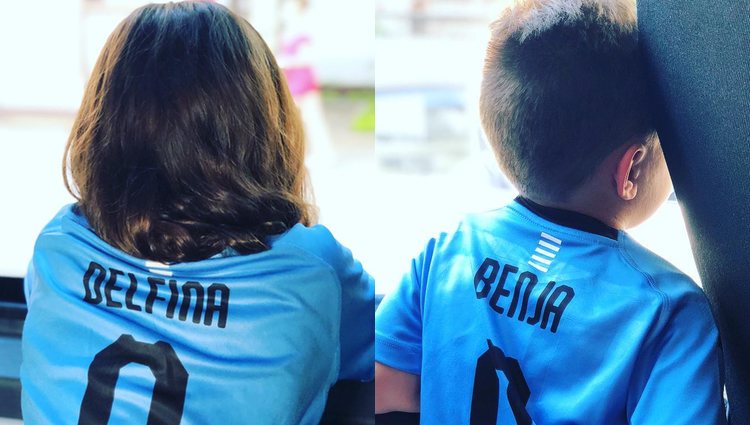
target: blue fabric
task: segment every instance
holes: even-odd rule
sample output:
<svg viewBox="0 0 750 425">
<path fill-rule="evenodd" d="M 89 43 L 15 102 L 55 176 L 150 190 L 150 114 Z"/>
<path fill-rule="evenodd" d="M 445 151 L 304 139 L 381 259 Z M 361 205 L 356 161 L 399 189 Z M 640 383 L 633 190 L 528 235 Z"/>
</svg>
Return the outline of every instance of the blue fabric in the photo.
<svg viewBox="0 0 750 425">
<path fill-rule="evenodd" d="M 686 275 L 633 241 L 625 232 L 619 232 L 617 240 L 553 224 L 514 202 L 502 209 L 466 217 L 454 233 L 445 233 L 430 241 L 413 263 L 395 292 L 387 295 L 376 312 L 376 361 L 421 377 L 421 424 L 513 423 L 560 424 L 713 424 L 723 422 L 717 331 L 704 294 Z"/>
<path fill-rule="evenodd" d="M 346 248 L 342 247 L 324 226 L 305 227 L 300 224 L 272 240 L 269 251 L 246 256 L 221 256 L 197 262 L 166 265 L 149 262 L 125 254 L 100 240 L 81 217 L 68 205 L 50 222 L 38 237 L 25 285 L 29 310 L 23 334 L 23 363 L 21 369 L 23 415 L 26 424 L 77 423 L 95 356 L 126 334 L 124 343 L 155 347 L 158 340 L 169 344 L 188 375 L 181 424 L 317 424 L 323 412 L 329 388 L 339 379 L 373 380 L 374 282 Z M 172 389 L 179 387 L 179 367 L 151 369 L 132 362 L 119 370 L 109 424 L 146 423 L 157 372 L 164 372 Z M 127 364 L 132 354 L 114 356 Z M 223 311 L 222 299 L 229 298 Z M 103 404 L 95 399 L 98 410 Z"/>
</svg>

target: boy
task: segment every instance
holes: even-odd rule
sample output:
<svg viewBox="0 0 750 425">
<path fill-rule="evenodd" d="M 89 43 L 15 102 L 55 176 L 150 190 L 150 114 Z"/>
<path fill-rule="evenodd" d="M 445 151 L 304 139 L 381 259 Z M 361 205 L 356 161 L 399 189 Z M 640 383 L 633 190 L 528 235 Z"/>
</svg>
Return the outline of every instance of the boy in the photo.
<svg viewBox="0 0 750 425">
<path fill-rule="evenodd" d="M 468 216 L 453 233 L 445 233 L 430 241 L 394 293 L 385 298 L 376 315 L 376 412 L 421 412 L 422 424 L 564 424 L 716 424 L 724 421 L 717 331 L 705 295 L 687 276 L 631 239 L 624 231 L 647 219 L 671 192 L 669 174 L 648 111 L 646 89 L 639 60 L 634 0 L 530 0 L 521 2 L 496 21 L 487 52 L 480 104 L 482 123 L 503 170 L 521 195 L 504 209 Z"/>
</svg>

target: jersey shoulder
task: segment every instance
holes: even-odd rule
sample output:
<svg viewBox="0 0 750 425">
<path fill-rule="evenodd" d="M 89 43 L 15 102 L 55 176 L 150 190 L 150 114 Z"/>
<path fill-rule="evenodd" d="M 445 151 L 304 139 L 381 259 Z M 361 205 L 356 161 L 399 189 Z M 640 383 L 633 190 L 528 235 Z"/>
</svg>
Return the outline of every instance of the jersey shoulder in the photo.
<svg viewBox="0 0 750 425">
<path fill-rule="evenodd" d="M 34 255 L 47 253 L 53 250 L 58 250 L 69 251 L 74 253 L 79 250 L 71 249 L 72 246 L 80 246 L 81 244 L 89 246 L 99 246 L 99 250 L 107 250 L 108 245 L 99 239 L 89 225 L 86 219 L 79 213 L 77 204 L 68 204 L 61 208 L 58 212 L 43 228 L 37 238 L 34 249 Z"/>
<path fill-rule="evenodd" d="M 283 234 L 272 238 L 271 245 L 271 250 L 275 249 L 294 250 L 334 269 L 339 270 L 351 257 L 351 252 L 339 243 L 328 228 L 320 224 L 308 227 L 301 224 L 297 224 Z"/>
<path fill-rule="evenodd" d="M 423 286 L 434 277 L 441 285 L 445 285 L 445 275 L 455 276 L 452 271 L 465 267 L 467 261 L 470 263 L 481 262 L 490 249 L 495 255 L 510 258 L 513 252 L 528 244 L 520 243 L 524 238 L 533 238 L 533 230 L 507 206 L 498 209 L 467 214 L 451 227 L 446 226 L 436 229 L 432 236 L 422 247 L 420 252 L 412 260 L 412 272 L 417 283 Z"/>
<path fill-rule="evenodd" d="M 432 241 L 436 251 L 470 250 L 473 243 L 488 237 L 502 243 L 503 251 L 513 251 L 516 247 L 525 252 L 529 246 L 533 248 L 543 232 L 560 239 L 563 248 L 559 257 L 571 260 L 570 265 L 595 271 L 597 276 L 601 274 L 608 278 L 626 279 L 633 290 L 642 292 L 639 298 L 657 296 L 668 304 L 672 301 L 689 299 L 707 305 L 707 301 L 701 288 L 688 276 L 672 264 L 633 240 L 626 232 L 620 231 L 616 240 L 561 226 L 541 218 L 513 202 L 506 206 L 495 210 L 466 215 L 453 232 L 442 233 Z M 588 258 L 581 264 L 581 255 Z M 611 276 L 614 272 L 618 276 Z"/>
<path fill-rule="evenodd" d="M 452 229 L 439 231 L 428 243 L 424 253 L 439 255 L 446 254 L 453 255 L 458 253 L 465 254 L 475 251 L 473 246 L 492 240 L 493 244 L 502 243 L 504 250 L 512 250 L 513 246 L 521 245 L 526 246 L 528 241 L 537 240 L 541 232 L 547 231 L 556 234 L 567 229 L 545 221 L 523 210 L 523 208 L 513 202 L 503 207 L 491 210 L 466 214 Z M 576 231 L 572 234 L 580 233 Z"/>
<path fill-rule="evenodd" d="M 519 224 L 523 225 L 528 223 L 524 216 L 515 212 L 513 202 L 503 207 L 496 209 L 480 212 L 470 213 L 464 216 L 453 233 L 475 233 L 479 234 L 484 233 L 491 233 L 496 235 L 500 235 L 504 232 L 508 231 L 510 227 Z"/>
<path fill-rule="evenodd" d="M 442 245 L 460 240 L 464 240 L 487 234 L 497 237 L 502 237 L 514 227 L 513 223 L 524 220 L 516 215 L 511 209 L 510 205 L 500 208 L 481 212 L 477 212 L 466 214 L 452 227 L 445 227 L 436 231 L 435 235 L 432 239 L 436 245 Z"/>
<path fill-rule="evenodd" d="M 61 208 L 49 222 L 44 226 L 40 232 L 40 236 L 54 234 L 58 234 L 63 232 L 63 222 L 71 219 L 75 219 L 77 209 L 76 204 L 67 204 Z"/>
<path fill-rule="evenodd" d="M 109 244 L 99 237 L 75 204 L 70 204 L 63 207 L 42 230 L 37 238 L 34 249 L 34 257 L 47 256 L 56 256 L 56 261 L 73 261 L 91 257 L 106 258 L 127 265 L 136 269 L 143 269 L 145 260 L 132 256 Z"/>
<path fill-rule="evenodd" d="M 244 273 L 248 261 L 266 261 L 275 262 L 281 260 L 287 263 L 292 255 L 309 263 L 331 268 L 337 274 L 351 265 L 351 252 L 340 244 L 326 227 L 322 225 L 307 227 L 301 224 L 297 224 L 284 233 L 270 237 L 270 250 L 249 256 L 222 253 L 211 258 L 195 262 L 182 263 L 168 265 L 172 271 L 187 275 L 201 275 L 221 270 L 222 274 L 227 273 Z M 37 239 L 34 250 L 35 257 L 66 253 L 63 257 L 71 260 L 76 257 L 93 255 L 138 270 L 146 270 L 159 264 L 135 257 L 110 245 L 99 237 L 90 226 L 87 220 L 78 210 L 75 203 L 63 207 L 43 229 Z"/>
<path fill-rule="evenodd" d="M 632 268 L 642 274 L 651 288 L 663 298 L 668 307 L 672 307 L 676 304 L 686 302 L 697 305 L 704 309 L 708 309 L 708 301 L 703 291 L 695 281 L 671 263 L 641 245 L 625 233 L 620 243 L 620 250 L 624 258 Z"/>
</svg>

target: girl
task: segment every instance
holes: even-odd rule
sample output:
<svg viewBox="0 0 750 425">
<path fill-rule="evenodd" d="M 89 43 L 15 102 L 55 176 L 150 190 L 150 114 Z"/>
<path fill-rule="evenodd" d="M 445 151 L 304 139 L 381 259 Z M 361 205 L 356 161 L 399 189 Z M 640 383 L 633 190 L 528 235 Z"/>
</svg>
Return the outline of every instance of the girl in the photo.
<svg viewBox="0 0 750 425">
<path fill-rule="evenodd" d="M 248 23 L 218 4 L 199 2 L 144 6 L 127 17 L 108 39 L 94 69 L 67 145 L 64 168 L 67 186 L 79 202 L 63 208 L 39 235 L 24 286 L 29 309 L 23 335 L 22 400 L 25 423 L 310 424 L 319 422 L 330 386 L 339 379 L 371 380 L 373 376 L 373 280 L 323 226 L 314 226 L 314 209 L 307 200 L 302 125 L 280 70 L 263 40 Z"/>
</svg>

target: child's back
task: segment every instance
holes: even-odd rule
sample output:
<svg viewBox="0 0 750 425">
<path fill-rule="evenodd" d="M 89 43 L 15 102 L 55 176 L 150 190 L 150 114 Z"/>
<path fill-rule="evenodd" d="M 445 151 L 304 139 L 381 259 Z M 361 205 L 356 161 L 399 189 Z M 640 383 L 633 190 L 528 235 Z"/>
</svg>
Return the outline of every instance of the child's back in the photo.
<svg viewBox="0 0 750 425">
<path fill-rule="evenodd" d="M 717 423 L 721 414 L 717 334 L 705 297 L 691 279 L 632 240 L 629 236 L 584 216 L 545 208 L 519 199 L 503 209 L 467 217 L 456 231 L 431 240 L 422 255 L 415 259 L 397 292 L 389 295 L 378 310 L 376 332 L 377 362 L 421 377 L 421 423 L 500 423 L 537 424 Z M 690 392 L 690 398 L 673 396 L 682 391 Z"/>
<path fill-rule="evenodd" d="M 346 249 L 340 246 L 326 228 L 297 226 L 270 240 L 270 250 L 250 255 L 223 254 L 201 261 L 167 265 L 133 257 L 113 248 L 96 236 L 84 218 L 69 205 L 47 226 L 38 239 L 26 283 L 29 310 L 23 334 L 23 410 L 25 423 L 108 423 L 146 423 L 147 416 L 159 423 L 286 424 L 318 424 L 330 387 L 339 379 L 367 380 L 372 377 L 372 281 Z"/>
</svg>

